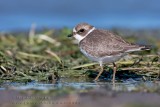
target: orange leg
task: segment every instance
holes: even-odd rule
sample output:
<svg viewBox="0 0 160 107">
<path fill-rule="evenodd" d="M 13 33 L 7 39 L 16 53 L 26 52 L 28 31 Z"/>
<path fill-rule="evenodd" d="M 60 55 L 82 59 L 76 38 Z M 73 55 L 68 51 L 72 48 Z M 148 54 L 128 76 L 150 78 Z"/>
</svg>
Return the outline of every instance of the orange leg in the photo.
<svg viewBox="0 0 160 107">
<path fill-rule="evenodd" d="M 115 83 L 115 77 L 117 68 L 115 63 L 113 63 L 113 75 L 112 82 Z"/>
<path fill-rule="evenodd" d="M 101 61 L 100 64 L 101 69 L 99 73 L 95 79 L 96 82 L 100 76 L 103 72 L 103 66 Z"/>
<path fill-rule="evenodd" d="M 95 81 L 97 81 L 99 77 L 103 72 L 103 67 L 101 65 L 101 69 L 99 73 L 95 79 Z"/>
</svg>

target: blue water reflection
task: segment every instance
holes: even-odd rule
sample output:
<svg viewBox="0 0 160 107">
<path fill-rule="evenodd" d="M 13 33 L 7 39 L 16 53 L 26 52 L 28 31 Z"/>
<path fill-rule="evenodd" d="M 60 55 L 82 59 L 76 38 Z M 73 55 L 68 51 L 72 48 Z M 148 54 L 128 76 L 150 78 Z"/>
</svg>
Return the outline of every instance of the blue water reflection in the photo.
<svg viewBox="0 0 160 107">
<path fill-rule="evenodd" d="M 106 27 L 110 28 L 115 27 L 140 28 L 155 28 L 160 27 L 160 5 L 159 7 L 160 1 L 158 0 L 78 0 L 42 0 L 13 0 L 15 1 L 7 0 L 0 0 L 0 31 L 7 31 L 17 29 L 28 29 L 31 25 L 32 23 L 36 23 L 38 28 L 43 27 L 53 27 L 60 28 L 65 26 L 72 27 L 76 24 L 80 22 L 87 22 L 99 27 Z"/>
</svg>

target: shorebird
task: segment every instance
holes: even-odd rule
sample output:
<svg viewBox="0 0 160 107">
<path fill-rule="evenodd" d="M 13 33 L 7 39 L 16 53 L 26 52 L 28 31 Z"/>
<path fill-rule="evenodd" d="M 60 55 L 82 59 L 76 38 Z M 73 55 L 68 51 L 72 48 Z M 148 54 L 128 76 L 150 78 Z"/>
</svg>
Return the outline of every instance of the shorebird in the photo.
<svg viewBox="0 0 160 107">
<path fill-rule="evenodd" d="M 110 31 L 106 30 L 98 29 L 91 25 L 87 23 L 80 23 L 73 28 L 72 34 L 68 35 L 68 37 L 73 37 L 78 40 L 78 44 L 81 52 L 88 58 L 93 61 L 99 62 L 101 69 L 95 79 L 96 82 L 101 74 L 102 74 L 103 70 L 103 64 L 109 63 L 113 63 L 113 74 L 112 81 L 115 81 L 115 76 L 117 68 L 115 62 L 119 60 L 126 55 L 131 52 L 144 50 L 148 50 L 150 49 L 146 46 L 133 44 L 126 41 L 119 36 L 115 34 Z"/>
</svg>

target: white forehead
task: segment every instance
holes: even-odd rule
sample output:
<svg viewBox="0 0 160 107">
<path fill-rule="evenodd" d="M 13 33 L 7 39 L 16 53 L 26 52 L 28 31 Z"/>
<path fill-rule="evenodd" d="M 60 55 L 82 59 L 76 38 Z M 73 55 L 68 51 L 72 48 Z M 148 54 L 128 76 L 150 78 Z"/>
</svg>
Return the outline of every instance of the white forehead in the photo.
<svg viewBox="0 0 160 107">
<path fill-rule="evenodd" d="M 80 28 L 88 29 L 90 27 L 86 25 L 83 26 L 80 26 Z M 73 28 L 73 32 L 77 32 L 76 28 L 77 26 Z"/>
</svg>

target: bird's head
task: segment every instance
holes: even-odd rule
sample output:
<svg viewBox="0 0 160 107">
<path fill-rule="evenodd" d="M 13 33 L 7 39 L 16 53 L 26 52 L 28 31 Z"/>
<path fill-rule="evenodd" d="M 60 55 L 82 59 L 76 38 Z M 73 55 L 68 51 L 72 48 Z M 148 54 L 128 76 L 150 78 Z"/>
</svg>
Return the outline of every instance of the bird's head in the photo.
<svg viewBox="0 0 160 107">
<path fill-rule="evenodd" d="M 90 25 L 87 23 L 81 23 L 77 25 L 73 28 L 72 34 L 68 35 L 68 37 L 73 37 L 79 41 L 79 42 L 84 38 L 91 32 L 95 29 L 95 27 L 91 25 Z"/>
</svg>

